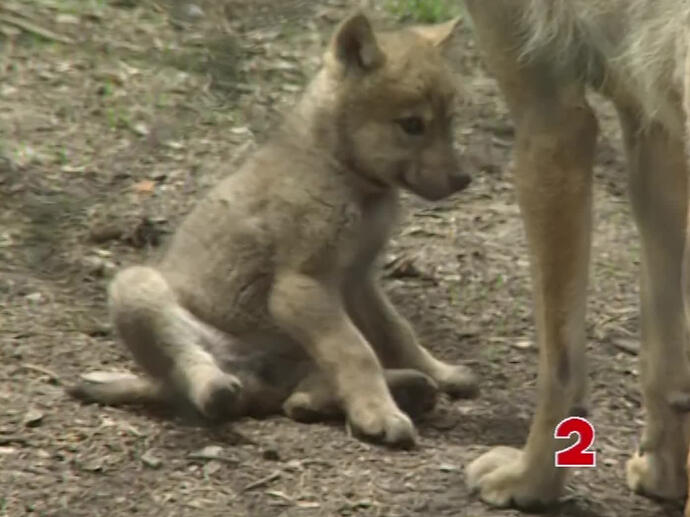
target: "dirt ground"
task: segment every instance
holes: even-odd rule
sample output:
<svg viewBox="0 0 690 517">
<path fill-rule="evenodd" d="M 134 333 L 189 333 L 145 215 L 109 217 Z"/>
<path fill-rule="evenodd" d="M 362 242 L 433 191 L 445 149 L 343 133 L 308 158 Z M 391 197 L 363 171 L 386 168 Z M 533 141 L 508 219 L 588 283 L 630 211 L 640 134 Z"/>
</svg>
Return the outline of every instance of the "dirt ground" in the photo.
<svg viewBox="0 0 690 517">
<path fill-rule="evenodd" d="M 215 0 L 167 3 L 161 0 L 3 0 L 0 11 L 0 515 L 91 516 L 457 516 L 482 517 L 520 514 L 486 508 L 464 488 L 464 466 L 491 445 L 522 445 L 534 406 L 536 358 L 524 237 L 510 181 L 512 127 L 495 86 L 481 67 L 468 26 L 463 29 L 455 62 L 466 97 L 458 123 L 458 146 L 476 156 L 477 169 L 470 189 L 434 206 L 406 196 L 408 214 L 386 257 L 385 287 L 424 341 L 440 357 L 472 365 L 482 377 L 481 396 L 473 401 L 442 401 L 434 413 L 419 423 L 420 445 L 413 451 L 393 451 L 349 438 L 341 424 L 301 425 L 281 417 L 242 421 L 213 428 L 190 425 L 168 414 L 82 405 L 64 396 L 61 386 L 85 370 L 132 368 L 131 360 L 115 341 L 105 313 L 105 285 L 115 269 L 153 255 L 194 202 L 263 138 L 282 106 L 290 103 L 317 66 L 325 38 L 348 7 L 347 0 Z M 596 99 L 605 133 L 600 140 L 596 170 L 596 225 L 588 322 L 592 421 L 596 427 L 597 468 L 573 471 L 564 503 L 553 514 L 576 517 L 681 515 L 681 504 L 660 504 L 629 493 L 624 481 L 624 465 L 638 438 L 643 417 L 638 386 L 637 238 L 629 216 L 618 130 L 610 110 Z M 375 10 L 382 25 L 395 22 L 383 9 Z"/>
</svg>

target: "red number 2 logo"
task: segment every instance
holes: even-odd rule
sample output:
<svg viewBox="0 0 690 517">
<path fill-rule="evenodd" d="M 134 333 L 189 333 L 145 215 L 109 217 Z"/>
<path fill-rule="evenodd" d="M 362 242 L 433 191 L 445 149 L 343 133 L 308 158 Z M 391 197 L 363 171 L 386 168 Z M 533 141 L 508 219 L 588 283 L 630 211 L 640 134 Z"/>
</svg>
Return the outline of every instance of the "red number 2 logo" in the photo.
<svg viewBox="0 0 690 517">
<path fill-rule="evenodd" d="M 555 452 L 555 467 L 596 467 L 596 452 L 588 450 L 594 441 L 595 435 L 595 431 L 593 425 L 586 419 L 579 417 L 569 417 L 561 421 L 557 426 L 554 433 L 554 437 L 558 439 L 563 439 L 570 438 L 573 434 L 577 435 L 578 439 L 574 444 L 564 449 Z"/>
</svg>

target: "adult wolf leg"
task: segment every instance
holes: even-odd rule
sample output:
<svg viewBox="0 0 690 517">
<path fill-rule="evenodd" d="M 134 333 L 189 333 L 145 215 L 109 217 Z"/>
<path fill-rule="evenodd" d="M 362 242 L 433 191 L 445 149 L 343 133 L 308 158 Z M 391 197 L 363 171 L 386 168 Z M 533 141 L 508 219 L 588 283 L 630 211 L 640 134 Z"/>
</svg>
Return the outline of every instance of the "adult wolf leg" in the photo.
<svg viewBox="0 0 690 517">
<path fill-rule="evenodd" d="M 533 285 L 539 356 L 538 391 L 537 406 L 526 443 L 522 450 L 499 446 L 478 458 L 467 468 L 467 481 L 486 503 L 502 507 L 512 505 L 524 508 L 545 505 L 557 499 L 565 482 L 565 469 L 555 469 L 554 454 L 558 447 L 553 432 L 559 421 L 570 414 L 572 406 L 581 402 L 585 384 L 584 351 L 584 321 L 590 245 L 592 164 L 597 131 L 596 120 L 585 99 L 583 86 L 565 70 L 556 74 L 550 65 L 537 60 L 523 62 L 519 60 L 520 34 L 514 22 L 513 2 L 469 0 L 467 4 L 484 57 L 504 94 L 516 126 L 515 163 L 515 184 L 528 242 Z"/>
<path fill-rule="evenodd" d="M 645 428 L 639 451 L 628 463 L 628 484 L 634 491 L 662 497 L 678 497 L 686 492 L 685 466 L 687 440 L 684 430 L 685 415 L 672 406 L 683 399 L 685 393 L 690 393 L 690 374 L 686 352 L 686 331 L 681 278 L 686 207 L 686 172 L 683 140 L 673 137 L 656 124 L 643 128 L 634 112 L 623 108 L 619 110 L 630 171 L 630 189 L 634 215 L 642 242 L 640 291 L 641 295 L 641 378 L 646 416 Z"/>
</svg>

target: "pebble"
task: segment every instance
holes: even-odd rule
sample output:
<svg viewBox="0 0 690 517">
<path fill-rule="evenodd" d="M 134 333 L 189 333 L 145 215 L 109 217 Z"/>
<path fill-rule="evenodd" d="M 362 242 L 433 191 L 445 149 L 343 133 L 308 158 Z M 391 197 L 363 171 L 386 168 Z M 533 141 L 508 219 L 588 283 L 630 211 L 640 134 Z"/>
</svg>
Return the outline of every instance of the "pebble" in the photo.
<svg viewBox="0 0 690 517">
<path fill-rule="evenodd" d="M 155 451 L 153 449 L 149 449 L 140 458 L 143 464 L 153 469 L 159 469 L 162 465 L 162 460 L 155 455 Z"/>
<path fill-rule="evenodd" d="M 42 423 L 44 416 L 42 412 L 35 409 L 31 409 L 27 411 L 24 417 L 23 422 L 26 427 L 38 427 Z"/>
</svg>

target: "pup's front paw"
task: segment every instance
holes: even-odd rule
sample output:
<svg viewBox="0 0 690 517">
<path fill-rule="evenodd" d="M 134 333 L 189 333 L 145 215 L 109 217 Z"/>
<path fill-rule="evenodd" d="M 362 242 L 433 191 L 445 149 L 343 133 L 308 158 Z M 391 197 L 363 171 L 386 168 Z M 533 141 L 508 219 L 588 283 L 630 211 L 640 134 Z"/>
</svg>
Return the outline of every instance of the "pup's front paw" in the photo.
<svg viewBox="0 0 690 517">
<path fill-rule="evenodd" d="M 438 398 L 439 388 L 435 381 L 430 377 L 421 372 L 411 369 L 392 369 L 384 371 L 387 384 L 395 401 L 399 408 L 412 418 L 416 418 L 432 410 L 436 403 Z"/>
<path fill-rule="evenodd" d="M 339 408 L 335 401 L 324 397 L 320 397 L 316 394 L 312 392 L 302 391 L 298 391 L 291 394 L 285 401 L 282 406 L 283 412 L 290 418 L 299 422 L 309 423 L 332 418 L 339 414 Z"/>
<path fill-rule="evenodd" d="M 414 445 L 416 440 L 416 434 L 415 429 L 409 417 L 392 404 L 372 404 L 368 403 L 351 409 L 348 414 L 348 421 L 353 432 L 358 435 L 370 440 L 400 447 L 410 447 Z"/>
<path fill-rule="evenodd" d="M 479 384 L 478 379 L 471 369 L 463 365 L 454 365 L 442 364 L 438 371 L 434 376 L 434 380 L 438 383 L 440 390 L 455 398 L 472 398 L 477 396 L 479 392 Z"/>
<path fill-rule="evenodd" d="M 466 482 L 471 491 L 478 492 L 481 499 L 489 505 L 502 508 L 513 506 L 522 509 L 540 509 L 552 504 L 558 499 L 562 486 L 562 476 L 557 475 L 554 467 L 536 472 L 531 472 L 525 460 L 525 455 L 523 451 L 509 447 L 501 446 L 490 450 L 472 462 L 466 469 Z"/>
</svg>

